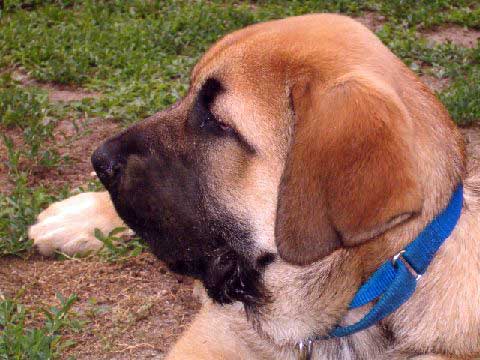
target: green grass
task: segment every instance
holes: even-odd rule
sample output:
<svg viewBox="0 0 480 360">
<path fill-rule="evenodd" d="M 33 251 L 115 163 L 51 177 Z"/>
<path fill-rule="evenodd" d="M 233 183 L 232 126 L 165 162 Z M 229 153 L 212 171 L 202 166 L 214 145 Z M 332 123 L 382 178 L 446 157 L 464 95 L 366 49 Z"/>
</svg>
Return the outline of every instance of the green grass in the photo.
<svg viewBox="0 0 480 360">
<path fill-rule="evenodd" d="M 59 358 L 61 353 L 67 348 L 75 344 L 73 341 L 66 339 L 62 336 L 62 331 L 66 329 L 79 332 L 84 324 L 77 319 L 75 314 L 72 310 L 72 306 L 77 299 L 75 295 L 65 298 L 59 294 L 57 295 L 60 305 L 47 308 L 40 307 L 34 308 L 29 308 L 21 304 L 15 299 L 0 299 L 0 359 L 9 360 L 38 360 L 55 359 Z M 41 323 L 35 326 L 30 324 L 32 320 L 36 320 Z"/>
<path fill-rule="evenodd" d="M 8 73 L 0 76 L 0 125 L 5 129 L 16 127 L 22 130 L 23 147 L 19 148 L 14 146 L 14 142 L 10 136 L 2 133 L 0 139 L 6 147 L 8 157 L 6 165 L 12 175 L 16 177 L 22 169 L 21 168 L 22 163 L 26 164 L 31 168 L 36 166 L 47 167 L 57 166 L 61 160 L 56 149 L 51 146 L 46 146 L 47 141 L 53 139 L 53 129 L 55 125 L 54 116 L 58 116 L 58 112 L 54 112 L 48 101 L 48 95 L 46 92 L 34 87 L 24 88 L 17 82 L 13 80 Z"/>
<path fill-rule="evenodd" d="M 377 32 L 383 42 L 416 72 L 449 79 L 450 86 L 438 94 L 458 124 L 470 125 L 480 120 L 480 48 L 467 49 L 451 44 L 432 45 L 421 35 L 422 31 L 451 23 L 480 30 L 480 7 L 475 0 L 399 0 L 381 1 L 377 0 L 243 1 L 192 1 L 182 0 L 150 1 L 132 0 L 124 1 L 24 0 L 7 1 L 0 15 L 0 70 L 5 69 L 0 79 L 0 127 L 20 129 L 25 146 L 15 147 L 10 138 L 2 134 L 1 141 L 7 146 L 8 156 L 6 165 L 15 188 L 10 194 L 0 194 L 0 254 L 23 254 L 31 245 L 24 233 L 40 210 L 53 200 L 66 196 L 66 192 L 42 187 L 30 188 L 28 182 L 34 168 L 62 166 L 63 160 L 49 144 L 56 120 L 67 117 L 106 117 L 115 119 L 126 125 L 151 114 L 175 102 L 186 92 L 190 69 L 209 45 L 226 33 L 256 22 L 312 12 L 338 12 L 358 16 L 365 11 L 374 11 L 384 16 L 386 24 Z M 102 97 L 60 105 L 50 103 L 45 91 L 35 86 L 25 87 L 11 79 L 7 73 L 19 68 L 35 80 L 82 87 L 103 93 Z M 106 245 L 106 258 L 116 259 L 123 257 Z M 128 245 L 119 245 L 128 253 Z"/>
<path fill-rule="evenodd" d="M 312 12 L 332 11 L 358 15 L 363 10 L 375 10 L 384 15 L 387 23 L 382 38 L 398 55 L 407 61 L 422 60 L 428 64 L 430 56 L 441 60 L 442 51 L 418 40 L 414 31 L 433 27 L 448 22 L 480 29 L 480 6 L 474 6 L 475 1 L 407 1 L 403 0 L 383 1 L 260 1 L 254 2 L 176 1 L 30 1 L 34 10 L 19 10 L 19 1 L 14 1 L 3 15 L 0 47 L 3 51 L 0 66 L 21 66 L 33 77 L 41 81 L 80 85 L 103 92 L 105 96 L 98 101 L 88 102 L 70 110 L 87 111 L 93 115 L 109 116 L 126 122 L 130 122 L 146 116 L 176 101 L 186 90 L 189 70 L 199 57 L 211 44 L 225 33 L 259 21 Z M 479 65 L 471 60 L 474 50 L 464 54 L 462 49 L 450 49 L 450 53 L 455 59 L 445 58 L 444 64 L 460 63 L 470 66 Z M 458 121 L 463 122 L 462 112 L 458 112 Z"/>
<path fill-rule="evenodd" d="M 140 254 L 146 248 L 146 244 L 142 239 L 135 237 L 131 239 L 125 236 L 121 236 L 121 233 L 127 229 L 123 227 L 113 229 L 109 234 L 103 234 L 99 229 L 95 229 L 94 236 L 104 244 L 104 245 L 95 255 L 108 262 L 114 262 L 123 261 Z"/>
<path fill-rule="evenodd" d="M 0 76 L 0 126 L 4 129 L 18 128 L 21 134 L 22 146 L 18 146 L 7 132 L 0 132 L 0 141 L 5 146 L 6 154 L 5 167 L 8 171 L 11 182 L 15 184 L 12 191 L 8 193 L 0 192 L 0 256 L 12 254 L 22 254 L 31 247 L 31 241 L 27 239 L 26 232 L 28 228 L 34 221 L 37 214 L 48 204 L 66 195 L 66 190 L 57 189 L 56 194 L 50 193 L 45 187 L 39 186 L 35 187 L 29 186 L 29 179 L 32 175 L 32 170 L 36 168 L 46 168 L 58 166 L 62 160 L 53 145 L 47 145 L 49 140 L 53 139 L 52 133 L 55 123 L 54 117 L 60 114 L 48 103 L 48 96 L 46 92 L 34 87 L 24 87 L 12 79 L 9 74 L 6 73 Z"/>
<path fill-rule="evenodd" d="M 2 125 L 9 127 L 18 126 L 24 128 L 37 126 L 44 117 L 47 110 L 48 104 L 46 92 L 40 90 L 35 88 L 26 88 L 20 87 L 18 82 L 14 81 L 11 77 L 9 73 L 5 73 L 0 78 L 0 120 Z"/>
<path fill-rule="evenodd" d="M 457 119 L 460 124 L 466 123 L 466 124 L 478 122 L 480 115 L 480 88 L 480 68 L 474 68 L 462 78 L 458 79 L 445 91 L 440 94 L 440 98 L 446 106 L 452 116 Z"/>
<path fill-rule="evenodd" d="M 476 28 L 480 27 L 480 9 L 477 2 L 473 0 L 460 0 L 456 1 L 446 0 L 392 0 L 388 1 L 375 1 L 371 9 L 377 10 L 388 18 L 388 20 L 392 23 L 408 27 L 412 27 L 429 28 L 447 23 L 449 23 Z"/>
<path fill-rule="evenodd" d="M 28 187 L 26 178 L 23 175 L 16 178 L 16 185 L 11 193 L 7 194 L 0 194 L 0 256 L 5 255 L 23 255 L 25 251 L 30 250 L 32 243 L 27 237 L 28 226 L 32 224 L 38 214 L 45 206 L 54 201 L 65 197 L 68 192 L 65 190 L 55 195 L 51 193 L 44 187 Z"/>
</svg>

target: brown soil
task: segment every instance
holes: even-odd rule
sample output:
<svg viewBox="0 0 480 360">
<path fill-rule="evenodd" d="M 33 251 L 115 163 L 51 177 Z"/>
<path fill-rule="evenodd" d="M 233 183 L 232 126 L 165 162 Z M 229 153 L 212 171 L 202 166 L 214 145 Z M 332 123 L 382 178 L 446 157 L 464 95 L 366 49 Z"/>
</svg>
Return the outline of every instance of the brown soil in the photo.
<svg viewBox="0 0 480 360">
<path fill-rule="evenodd" d="M 450 82 L 449 83 L 449 79 L 446 78 L 442 79 L 438 79 L 437 77 L 430 75 L 423 74 L 421 75 L 420 76 L 420 80 L 426 85 L 434 92 L 439 92 L 448 87 Z"/>
<path fill-rule="evenodd" d="M 20 293 L 19 301 L 28 305 L 48 307 L 57 303 L 56 292 L 66 296 L 77 293 L 78 299 L 74 307 L 78 319 L 87 321 L 80 333 L 66 332 L 66 337 L 75 341 L 76 345 L 64 354 L 64 359 L 73 354 L 78 359 L 117 359 L 162 358 L 172 343 L 184 329 L 198 309 L 199 305 L 192 295 L 192 280 L 169 273 L 165 266 L 150 254 L 146 253 L 121 263 L 110 264 L 94 260 L 76 260 L 58 261 L 38 257 L 25 260 L 18 258 L 0 258 L 0 296 L 13 297 Z"/>
<path fill-rule="evenodd" d="M 63 119 L 56 126 L 53 139 L 47 144 L 56 149 L 62 157 L 68 157 L 68 161 L 64 162 L 60 167 L 52 168 L 36 167 L 27 161 L 23 161 L 19 166 L 23 169 L 29 169 L 32 175 L 30 186 L 47 185 L 57 189 L 65 185 L 72 189 L 86 183 L 92 170 L 90 163 L 90 155 L 97 146 L 105 139 L 119 131 L 120 125 L 109 120 L 101 119 Z M 77 101 L 85 98 L 98 97 L 101 93 L 89 92 L 80 88 L 50 83 L 41 83 L 32 79 L 25 73 L 20 70 L 10 69 L 13 78 L 25 86 L 36 86 L 48 91 L 50 101 Z M 0 192 L 10 192 L 14 186 L 8 178 L 6 162 L 8 158 L 4 143 L 0 140 Z M 13 140 L 16 148 L 24 147 L 22 130 L 17 128 L 7 129 L 0 127 L 0 131 Z"/>
<path fill-rule="evenodd" d="M 440 43 L 444 43 L 449 41 L 459 46 L 470 48 L 475 47 L 480 38 L 480 30 L 471 29 L 462 27 L 455 25 L 441 27 L 423 34 L 427 39 L 433 42 Z"/>
<path fill-rule="evenodd" d="M 20 70 L 13 71 L 12 77 L 23 85 L 26 86 L 34 86 L 39 87 L 47 91 L 49 95 L 49 100 L 55 102 L 64 102 L 79 101 L 86 98 L 96 98 L 101 96 L 101 94 L 97 92 L 91 92 L 78 87 L 74 87 L 67 85 L 63 85 L 52 83 L 45 83 L 39 82 L 31 78 L 24 72 Z"/>
<path fill-rule="evenodd" d="M 375 32 L 379 30 L 383 25 L 385 22 L 385 17 L 375 12 L 365 12 L 361 15 L 363 16 L 354 17 L 354 19 L 361 23 L 372 31 Z"/>
<path fill-rule="evenodd" d="M 68 155 L 69 159 L 66 164 L 41 174 L 36 174 L 37 182 L 45 182 L 56 187 L 67 185 L 71 188 L 77 187 L 83 184 L 88 180 L 93 169 L 91 165 L 90 158 L 92 153 L 104 140 L 120 131 L 120 124 L 109 120 L 98 118 L 93 119 L 80 119 L 76 121 L 66 120 L 60 121 L 54 132 L 55 142 L 59 145 L 57 149 L 63 157 Z"/>
</svg>

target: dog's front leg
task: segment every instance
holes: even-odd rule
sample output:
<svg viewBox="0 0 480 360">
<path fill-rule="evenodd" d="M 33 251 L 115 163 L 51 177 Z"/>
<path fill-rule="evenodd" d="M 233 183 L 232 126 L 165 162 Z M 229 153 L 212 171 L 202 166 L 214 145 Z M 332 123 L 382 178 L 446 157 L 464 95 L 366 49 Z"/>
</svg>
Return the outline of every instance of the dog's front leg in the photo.
<svg viewBox="0 0 480 360">
<path fill-rule="evenodd" d="M 244 325 L 248 326 L 246 322 L 241 321 L 242 315 L 237 317 L 224 308 L 223 310 L 218 306 L 208 303 L 203 305 L 202 309 L 188 329 L 181 337 L 171 350 L 167 357 L 167 360 L 187 360 L 191 359 L 200 360 L 229 360 L 264 359 L 265 357 L 258 353 L 254 353 L 242 339 L 244 337 L 239 334 L 245 330 Z"/>
<path fill-rule="evenodd" d="M 105 235 L 115 228 L 125 226 L 123 222 L 119 217 L 116 212 L 108 192 L 88 192 L 76 195 L 64 200 L 52 204 L 38 216 L 37 223 L 30 228 L 28 233 L 34 244 L 41 254 L 46 255 L 50 255 L 57 251 L 70 255 L 77 253 L 84 253 L 101 248 L 102 242 L 94 236 L 94 230 L 98 227 Z"/>
</svg>

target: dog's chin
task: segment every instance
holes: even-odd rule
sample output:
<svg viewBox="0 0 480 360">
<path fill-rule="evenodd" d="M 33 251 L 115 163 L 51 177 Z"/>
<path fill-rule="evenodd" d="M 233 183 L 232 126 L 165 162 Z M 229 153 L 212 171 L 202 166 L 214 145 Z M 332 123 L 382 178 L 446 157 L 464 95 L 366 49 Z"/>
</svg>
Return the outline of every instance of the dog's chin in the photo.
<svg viewBox="0 0 480 360">
<path fill-rule="evenodd" d="M 135 232 L 139 236 L 148 244 L 151 251 L 157 258 L 165 263 L 172 272 L 202 280 L 206 271 L 207 266 L 205 257 L 201 254 L 197 252 L 189 252 L 175 246 L 176 240 L 169 239 L 168 236 L 162 233 L 151 229 L 137 228 L 130 226 Z"/>
<path fill-rule="evenodd" d="M 122 217 L 125 223 L 139 236 L 147 242 L 153 254 L 167 265 L 170 270 L 176 273 L 192 277 L 202 281 L 209 297 L 214 301 L 220 304 L 227 304 L 239 301 L 249 308 L 267 300 L 261 281 L 261 271 L 266 264 L 259 265 L 249 261 L 226 244 L 207 245 L 203 248 L 184 246 L 190 239 L 183 239 L 179 241 L 177 237 L 173 239 L 159 229 L 145 227 L 138 224 L 156 223 L 151 221 L 146 221 L 132 216 L 132 212 L 128 212 L 128 216 Z M 126 214 L 125 209 L 121 209 L 118 214 Z M 183 246 L 178 245 L 183 242 Z"/>
<path fill-rule="evenodd" d="M 236 252 L 226 245 L 209 250 L 204 253 L 192 254 L 186 258 L 176 258 L 165 254 L 157 249 L 161 248 L 155 245 L 160 241 L 168 241 L 168 239 L 162 238 L 160 234 L 154 242 L 149 235 L 150 239 L 148 242 L 152 251 L 156 257 L 165 262 L 169 269 L 176 273 L 192 277 L 201 281 L 206 289 L 209 297 L 214 301 L 220 304 L 227 304 L 239 301 L 249 307 L 258 305 L 266 299 L 265 293 L 262 286 L 260 269 L 254 266 Z"/>
</svg>

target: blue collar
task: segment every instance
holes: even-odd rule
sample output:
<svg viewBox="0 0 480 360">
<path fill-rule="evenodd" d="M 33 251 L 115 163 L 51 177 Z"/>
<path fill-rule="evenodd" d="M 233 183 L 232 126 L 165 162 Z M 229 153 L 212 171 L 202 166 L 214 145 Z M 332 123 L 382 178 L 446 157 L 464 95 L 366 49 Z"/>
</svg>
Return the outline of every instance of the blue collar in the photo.
<svg viewBox="0 0 480 360">
<path fill-rule="evenodd" d="M 348 336 L 374 325 L 395 311 L 413 295 L 418 281 L 426 271 L 440 247 L 450 235 L 455 227 L 462 211 L 463 201 L 463 187 L 461 183 L 456 189 L 446 208 L 432 220 L 410 244 L 391 259 L 383 263 L 367 280 L 358 290 L 350 304 L 349 309 L 355 309 L 378 299 L 367 314 L 360 320 L 352 325 L 344 326 L 338 326 L 332 330 L 328 336 L 315 336 L 296 344 L 302 358 L 311 359 L 313 341 L 322 340 L 338 337 Z"/>
<path fill-rule="evenodd" d="M 355 309 L 378 299 L 369 312 L 360 320 L 354 324 L 342 327 L 338 326 L 330 333 L 330 337 L 344 337 L 365 329 L 375 324 L 396 310 L 412 296 L 415 290 L 417 282 L 426 271 L 438 250 L 454 229 L 460 217 L 463 203 L 463 187 L 460 183 L 453 194 L 447 207 L 431 221 L 419 235 L 407 246 L 390 260 L 382 264 L 358 290 L 350 304 L 348 309 Z"/>
<path fill-rule="evenodd" d="M 417 282 L 426 271 L 438 250 L 454 229 L 460 217 L 463 204 L 463 187 L 460 183 L 453 194 L 447 207 L 431 221 L 417 237 L 407 246 L 391 259 L 382 264 L 358 290 L 350 304 L 348 309 L 355 309 L 373 301 L 378 300 L 361 320 L 351 325 L 345 326 L 338 326 L 332 330 L 328 336 L 315 336 L 297 344 L 297 349 L 299 353 L 299 358 L 306 359 L 311 359 L 313 351 L 313 342 L 317 340 L 323 340 L 336 337 L 344 337 L 363 330 L 377 323 L 395 311 L 413 295 Z"/>
</svg>

